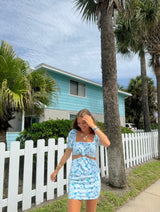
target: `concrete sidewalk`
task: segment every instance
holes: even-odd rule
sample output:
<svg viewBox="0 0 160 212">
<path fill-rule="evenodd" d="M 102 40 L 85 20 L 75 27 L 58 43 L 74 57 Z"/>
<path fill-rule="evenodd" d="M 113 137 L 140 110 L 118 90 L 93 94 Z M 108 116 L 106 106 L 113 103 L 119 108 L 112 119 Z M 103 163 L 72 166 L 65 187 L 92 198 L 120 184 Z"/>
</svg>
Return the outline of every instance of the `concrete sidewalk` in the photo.
<svg viewBox="0 0 160 212">
<path fill-rule="evenodd" d="M 125 204 L 123 206 L 116 210 L 116 212 L 160 212 L 160 179 L 157 181 L 145 190 L 142 192 L 137 196 L 131 200 L 130 200 Z"/>
</svg>

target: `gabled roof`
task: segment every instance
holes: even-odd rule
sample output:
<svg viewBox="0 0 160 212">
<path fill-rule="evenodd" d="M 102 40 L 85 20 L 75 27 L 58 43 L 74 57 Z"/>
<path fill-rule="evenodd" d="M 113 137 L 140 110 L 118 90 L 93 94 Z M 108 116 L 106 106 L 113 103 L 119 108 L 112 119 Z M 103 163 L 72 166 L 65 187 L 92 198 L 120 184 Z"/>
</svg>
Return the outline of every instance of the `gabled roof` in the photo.
<svg viewBox="0 0 160 212">
<path fill-rule="evenodd" d="M 36 70 L 43 68 L 48 69 L 55 72 L 71 77 L 76 79 L 79 80 L 95 85 L 100 86 L 98 87 L 102 87 L 102 84 L 95 82 L 91 80 L 89 80 L 80 76 L 76 75 L 60 69 L 54 67 L 46 64 L 44 63 L 42 63 L 35 67 Z M 119 90 L 118 91 L 118 92 L 126 96 L 132 96 L 132 94 Z"/>
</svg>

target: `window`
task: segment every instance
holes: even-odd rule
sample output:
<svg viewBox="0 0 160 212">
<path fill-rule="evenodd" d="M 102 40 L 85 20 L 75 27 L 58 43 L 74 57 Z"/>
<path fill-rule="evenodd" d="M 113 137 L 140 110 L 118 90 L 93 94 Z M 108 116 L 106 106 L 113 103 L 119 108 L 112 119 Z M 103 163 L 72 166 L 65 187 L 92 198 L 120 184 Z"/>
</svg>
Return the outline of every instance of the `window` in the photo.
<svg viewBox="0 0 160 212">
<path fill-rule="evenodd" d="M 70 94 L 82 97 L 85 97 L 86 95 L 86 85 L 82 83 L 71 80 L 70 81 Z"/>
<path fill-rule="evenodd" d="M 25 127 L 24 125 L 25 129 L 26 129 L 30 127 L 30 125 L 31 127 L 33 123 L 39 123 L 39 119 L 34 116 L 26 116 L 25 119 Z"/>
<path fill-rule="evenodd" d="M 74 120 L 76 117 L 76 115 L 74 114 L 70 114 L 70 120 Z"/>
</svg>

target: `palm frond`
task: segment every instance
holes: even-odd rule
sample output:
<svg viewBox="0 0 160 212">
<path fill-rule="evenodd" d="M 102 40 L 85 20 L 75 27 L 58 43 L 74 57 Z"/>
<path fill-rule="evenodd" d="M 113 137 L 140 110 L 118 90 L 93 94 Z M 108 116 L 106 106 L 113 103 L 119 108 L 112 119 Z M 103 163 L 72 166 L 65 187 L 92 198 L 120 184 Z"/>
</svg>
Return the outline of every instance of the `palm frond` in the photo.
<svg viewBox="0 0 160 212">
<path fill-rule="evenodd" d="M 74 6 L 76 9 L 77 10 L 79 11 L 82 17 L 82 20 L 85 21 L 90 22 L 90 21 L 92 22 L 96 22 L 96 12 L 97 4 L 92 0 L 74 0 L 75 5 Z"/>
<path fill-rule="evenodd" d="M 38 71 L 30 71 L 32 72 L 28 73 L 27 78 L 31 86 L 31 92 L 32 104 L 30 108 L 28 108 L 26 109 L 33 113 L 39 113 L 40 111 L 44 106 L 45 105 L 49 106 L 51 103 L 56 102 L 58 95 L 58 91 L 59 93 L 60 89 L 58 85 L 54 79 L 50 76 L 46 70 L 42 69 Z M 32 111 L 30 110 L 32 107 Z"/>
</svg>

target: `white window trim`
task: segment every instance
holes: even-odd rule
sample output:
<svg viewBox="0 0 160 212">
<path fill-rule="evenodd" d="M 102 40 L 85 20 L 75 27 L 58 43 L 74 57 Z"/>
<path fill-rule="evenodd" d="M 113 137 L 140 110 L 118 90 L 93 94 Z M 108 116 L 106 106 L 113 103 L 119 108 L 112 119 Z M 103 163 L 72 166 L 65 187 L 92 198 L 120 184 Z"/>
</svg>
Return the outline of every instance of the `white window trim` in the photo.
<svg viewBox="0 0 160 212">
<path fill-rule="evenodd" d="M 74 80 L 70 79 L 69 84 L 69 96 L 72 96 L 80 98 L 86 98 L 87 96 L 87 88 L 86 90 L 87 86 L 86 84 L 82 82 L 82 84 L 86 85 L 85 86 L 85 96 L 81 96 L 72 94 L 70 92 L 70 82 L 73 81 L 78 82 L 76 83 L 81 83 L 81 82 Z"/>
</svg>

